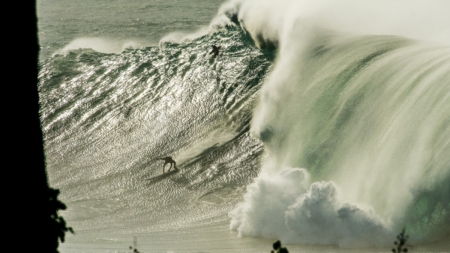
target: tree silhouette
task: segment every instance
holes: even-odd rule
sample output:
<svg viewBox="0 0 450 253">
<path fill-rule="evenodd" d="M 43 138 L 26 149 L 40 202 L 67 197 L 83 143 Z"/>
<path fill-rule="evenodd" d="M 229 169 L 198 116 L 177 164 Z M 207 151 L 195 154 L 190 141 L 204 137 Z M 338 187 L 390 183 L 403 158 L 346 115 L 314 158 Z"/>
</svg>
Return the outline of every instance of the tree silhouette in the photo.
<svg viewBox="0 0 450 253">
<path fill-rule="evenodd" d="M 48 192 L 49 194 L 48 213 L 50 218 L 49 223 L 51 229 L 49 231 L 54 239 L 54 245 L 52 246 L 53 252 L 58 252 L 57 247 L 58 249 L 59 241 L 64 242 L 65 238 L 65 233 L 68 231 L 74 234 L 73 228 L 67 226 L 64 218 L 58 215 L 58 210 L 66 210 L 66 205 L 57 199 L 57 198 L 60 193 L 58 189 L 49 188 Z"/>
<path fill-rule="evenodd" d="M 278 240 L 274 242 L 272 246 L 273 246 L 273 250 L 271 250 L 271 253 L 289 253 L 287 249 L 288 248 L 282 247 L 281 242 L 282 241 Z"/>
<path fill-rule="evenodd" d="M 394 245 L 397 245 L 397 248 L 392 249 L 392 252 L 397 253 L 404 252 L 408 252 L 408 249 L 403 247 L 409 237 L 409 236 L 405 234 L 405 229 L 404 227 L 401 233 L 397 235 L 397 239 L 394 243 Z"/>
</svg>

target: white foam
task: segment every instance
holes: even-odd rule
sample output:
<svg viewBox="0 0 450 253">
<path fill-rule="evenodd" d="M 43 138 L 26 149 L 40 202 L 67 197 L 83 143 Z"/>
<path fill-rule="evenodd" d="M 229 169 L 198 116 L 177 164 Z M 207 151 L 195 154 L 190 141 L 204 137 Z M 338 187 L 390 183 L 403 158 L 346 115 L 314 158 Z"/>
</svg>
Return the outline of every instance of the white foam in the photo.
<svg viewBox="0 0 450 253">
<path fill-rule="evenodd" d="M 94 37 L 83 37 L 81 38 L 77 38 L 72 41 L 67 45 L 61 49 L 56 51 L 54 54 L 63 54 L 73 50 L 84 49 L 91 49 L 98 52 L 105 53 L 113 53 L 118 54 L 122 52 L 128 48 L 135 48 L 135 49 L 144 47 L 152 45 L 152 42 L 147 42 L 135 40 L 123 40 L 106 38 Z"/>
<path fill-rule="evenodd" d="M 276 177 L 258 178 L 255 182 L 247 187 L 247 192 L 244 196 L 245 201 L 238 206 L 228 215 L 232 218 L 230 228 L 238 232 L 240 236 L 257 236 L 281 240 L 286 243 L 317 244 L 332 244 L 344 247 L 357 247 L 380 246 L 389 244 L 393 235 L 392 231 L 385 225 L 384 221 L 371 210 L 357 205 L 344 202 L 340 199 L 339 188 L 332 182 L 316 182 L 308 185 L 308 174 L 305 169 L 292 168 L 282 170 Z"/>
</svg>

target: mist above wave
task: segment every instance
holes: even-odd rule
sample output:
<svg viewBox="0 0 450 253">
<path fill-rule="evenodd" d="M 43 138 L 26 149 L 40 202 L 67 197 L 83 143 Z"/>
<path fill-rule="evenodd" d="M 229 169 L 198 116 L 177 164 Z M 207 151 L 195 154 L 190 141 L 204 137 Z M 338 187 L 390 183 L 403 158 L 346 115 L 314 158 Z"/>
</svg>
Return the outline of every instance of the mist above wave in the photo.
<svg viewBox="0 0 450 253">
<path fill-rule="evenodd" d="M 264 46 L 268 43 L 283 43 L 292 38 L 291 33 L 295 30 L 310 26 L 340 32 L 362 35 L 395 35 L 414 39 L 441 43 L 450 45 L 450 30 L 448 26 L 450 19 L 446 11 L 450 8 L 450 2 L 438 0 L 426 1 L 422 0 L 412 1 L 403 0 L 399 1 L 392 1 L 384 0 L 378 1 L 364 0 L 360 1 L 346 0 L 282 0 L 278 1 L 268 0 L 232 0 L 222 5 L 219 13 L 232 18 L 248 31 L 259 45 Z"/>
</svg>

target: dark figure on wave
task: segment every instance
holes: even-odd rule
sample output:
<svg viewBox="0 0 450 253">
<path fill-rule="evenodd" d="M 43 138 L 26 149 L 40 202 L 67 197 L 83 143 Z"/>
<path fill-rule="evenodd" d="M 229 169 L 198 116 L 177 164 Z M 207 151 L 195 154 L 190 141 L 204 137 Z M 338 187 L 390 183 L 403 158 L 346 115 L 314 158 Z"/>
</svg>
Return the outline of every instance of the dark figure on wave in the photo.
<svg viewBox="0 0 450 253">
<path fill-rule="evenodd" d="M 219 55 L 219 51 L 221 48 L 221 46 L 218 47 L 214 45 L 212 45 L 212 51 L 208 53 L 210 54 L 214 54 L 213 57 L 217 57 Z"/>
<path fill-rule="evenodd" d="M 178 169 L 176 166 L 176 162 L 171 158 L 173 157 L 167 156 L 169 157 L 160 158 L 160 160 L 164 160 L 165 162 L 163 166 L 163 173 L 165 173 L 164 171 L 166 164 L 170 164 L 170 168 L 169 168 L 168 172 L 171 170 L 172 166 L 173 165 L 175 169 L 179 170 Z"/>
</svg>

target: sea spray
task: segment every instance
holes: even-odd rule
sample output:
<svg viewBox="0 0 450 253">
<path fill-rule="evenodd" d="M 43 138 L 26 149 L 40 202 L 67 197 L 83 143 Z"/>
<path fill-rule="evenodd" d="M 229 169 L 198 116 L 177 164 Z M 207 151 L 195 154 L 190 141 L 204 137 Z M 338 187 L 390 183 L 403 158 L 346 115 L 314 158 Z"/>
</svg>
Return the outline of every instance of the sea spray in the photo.
<svg viewBox="0 0 450 253">
<path fill-rule="evenodd" d="M 344 40 L 336 43 L 327 38 L 323 44 L 316 44 L 307 50 L 300 50 L 297 58 L 290 56 L 291 61 L 280 60 L 262 91 L 260 107 L 256 111 L 252 128 L 281 166 L 300 166 L 309 170 L 313 180 L 333 180 L 342 188 L 346 200 L 368 204 L 387 221 L 397 220 L 403 214 L 414 197 L 414 189 L 424 188 L 439 190 L 436 186 L 448 181 L 450 158 L 446 155 L 449 151 L 448 134 L 449 110 L 450 50 L 446 47 L 416 43 L 392 37 L 363 37 Z M 285 77 L 277 78 L 277 67 L 284 73 L 288 64 L 299 68 Z M 440 223 L 446 221 L 447 217 L 440 217 Z"/>
<path fill-rule="evenodd" d="M 265 45 L 267 41 L 284 43 L 288 41 L 296 25 L 311 24 L 317 27 L 341 33 L 347 33 L 363 35 L 396 35 L 419 40 L 435 42 L 450 45 L 450 31 L 447 24 L 450 23 L 450 19 L 446 10 L 450 9 L 450 2 L 438 0 L 427 1 L 423 0 L 412 1 L 404 0 L 397 1 L 381 0 L 376 1 L 366 0 L 276 0 L 231 0 L 222 5 L 218 15 L 224 14 L 229 17 L 234 17 L 251 35 L 257 44 Z M 282 45 L 279 50 L 284 50 Z"/>
</svg>

